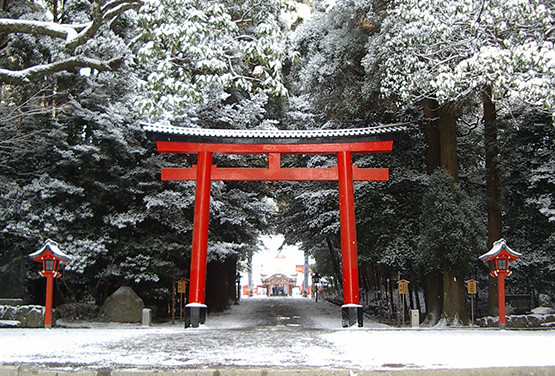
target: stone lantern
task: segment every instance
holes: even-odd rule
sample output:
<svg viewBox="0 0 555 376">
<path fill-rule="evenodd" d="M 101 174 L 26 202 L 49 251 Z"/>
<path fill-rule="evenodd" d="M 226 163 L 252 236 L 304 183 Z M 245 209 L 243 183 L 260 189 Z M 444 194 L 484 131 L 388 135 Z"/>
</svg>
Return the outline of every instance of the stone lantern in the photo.
<svg viewBox="0 0 555 376">
<path fill-rule="evenodd" d="M 46 278 L 46 296 L 44 320 L 44 326 L 47 328 L 51 328 L 52 324 L 52 312 L 53 290 L 53 279 L 61 276 L 59 269 L 60 263 L 66 263 L 72 258 L 60 250 L 58 244 L 52 240 L 48 239 L 43 247 L 37 251 L 29 255 L 34 261 L 41 262 L 43 267 L 41 272 L 38 273 Z"/>
<path fill-rule="evenodd" d="M 505 302 L 505 283 L 504 279 L 512 273 L 509 268 L 510 262 L 515 261 L 521 256 L 521 254 L 511 249 L 506 245 L 506 241 L 502 238 L 495 242 L 494 243 L 492 249 L 484 255 L 480 256 L 480 260 L 484 261 L 485 263 L 489 263 L 490 275 L 493 277 L 497 277 L 498 281 L 498 303 L 499 323 L 499 327 L 503 329 L 506 327 Z"/>
</svg>

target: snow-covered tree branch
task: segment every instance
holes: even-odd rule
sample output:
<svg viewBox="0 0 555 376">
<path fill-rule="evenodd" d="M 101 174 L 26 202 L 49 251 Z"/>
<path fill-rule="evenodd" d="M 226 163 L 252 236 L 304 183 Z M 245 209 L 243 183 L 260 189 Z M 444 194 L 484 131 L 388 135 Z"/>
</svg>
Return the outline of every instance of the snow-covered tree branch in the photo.
<svg viewBox="0 0 555 376">
<path fill-rule="evenodd" d="M 12 71 L 4 69 L 0 69 L 0 81 L 18 85 L 27 83 L 33 79 L 57 72 L 78 68 L 87 67 L 101 71 L 107 71 L 115 69 L 122 63 L 122 58 L 116 58 L 108 60 L 102 60 L 90 58 L 83 56 L 75 56 L 49 64 L 43 64 L 17 71 Z"/>
<path fill-rule="evenodd" d="M 97 0 L 93 3 L 92 12 L 92 21 L 81 31 L 73 38 L 66 43 L 66 48 L 71 51 L 75 51 L 75 48 L 85 43 L 94 36 L 102 25 L 109 23 L 126 11 L 130 9 L 138 9 L 142 4 L 141 0 L 111 0 L 106 1 L 102 0 Z"/>
<path fill-rule="evenodd" d="M 139 8 L 142 4 L 142 0 L 96 0 L 92 5 L 90 21 L 85 23 L 73 23 L 61 24 L 53 21 L 18 19 L 0 18 L 0 34 L 28 34 L 37 37 L 50 37 L 60 42 L 59 52 L 50 57 L 55 60 L 47 63 L 36 63 L 30 66 L 26 64 L 14 64 L 14 67 L 0 67 L 0 81 L 12 84 L 23 84 L 40 77 L 65 70 L 87 67 L 102 71 L 111 70 L 117 67 L 122 61 L 122 57 L 118 56 L 107 60 L 85 55 L 83 52 L 76 53 L 77 48 L 97 37 L 99 30 L 103 25 L 108 25 L 128 10 Z"/>
</svg>

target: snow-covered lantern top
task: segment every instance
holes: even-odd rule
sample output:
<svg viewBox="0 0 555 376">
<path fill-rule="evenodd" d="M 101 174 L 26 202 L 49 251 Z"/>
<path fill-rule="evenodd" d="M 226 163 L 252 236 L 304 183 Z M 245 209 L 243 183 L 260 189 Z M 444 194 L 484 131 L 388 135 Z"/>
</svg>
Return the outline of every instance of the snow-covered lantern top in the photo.
<svg viewBox="0 0 555 376">
<path fill-rule="evenodd" d="M 29 255 L 33 260 L 38 262 L 42 262 L 43 270 L 39 273 L 43 276 L 50 274 L 55 278 L 61 277 L 61 273 L 58 271 L 60 262 L 66 263 L 71 260 L 70 256 L 61 251 L 57 243 L 49 239 L 45 242 L 44 246 L 37 251 Z"/>
<path fill-rule="evenodd" d="M 503 274 L 507 276 L 511 274 L 511 271 L 509 271 L 509 262 L 517 260 L 522 255 L 519 253 L 509 248 L 506 243 L 505 239 L 502 238 L 495 242 L 494 242 L 493 246 L 490 251 L 483 255 L 478 258 L 485 262 L 489 262 L 490 268 L 490 275 L 495 277 Z"/>
</svg>

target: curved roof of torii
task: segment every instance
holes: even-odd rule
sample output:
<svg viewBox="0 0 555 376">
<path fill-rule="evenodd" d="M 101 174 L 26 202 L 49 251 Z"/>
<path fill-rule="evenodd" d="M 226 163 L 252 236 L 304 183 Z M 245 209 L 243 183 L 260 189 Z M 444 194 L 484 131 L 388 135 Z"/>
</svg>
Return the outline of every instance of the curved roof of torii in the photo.
<svg viewBox="0 0 555 376">
<path fill-rule="evenodd" d="M 364 128 L 342 129 L 304 130 L 239 130 L 188 128 L 159 123 L 142 123 L 143 128 L 154 141 L 218 143 L 264 143 L 275 144 L 316 143 L 339 143 L 390 140 L 406 129 L 406 123 L 390 124 Z"/>
</svg>

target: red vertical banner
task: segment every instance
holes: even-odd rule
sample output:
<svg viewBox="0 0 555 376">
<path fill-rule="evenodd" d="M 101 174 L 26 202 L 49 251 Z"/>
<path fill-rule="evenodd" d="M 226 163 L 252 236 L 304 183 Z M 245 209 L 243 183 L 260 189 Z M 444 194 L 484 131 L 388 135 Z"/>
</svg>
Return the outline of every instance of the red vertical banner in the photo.
<svg viewBox="0 0 555 376">
<path fill-rule="evenodd" d="M 357 251 L 356 230 L 354 201 L 352 157 L 351 152 L 343 151 L 337 153 L 339 174 L 338 178 L 339 192 L 340 224 L 341 240 L 342 262 L 342 269 L 344 296 L 344 304 L 359 304 L 359 287 L 358 272 Z"/>
<path fill-rule="evenodd" d="M 199 152 L 198 157 L 198 161 L 195 198 L 194 221 L 190 275 L 190 280 L 189 303 L 205 304 L 206 278 L 208 233 L 210 196 L 211 184 L 211 176 L 212 152 Z"/>
</svg>

